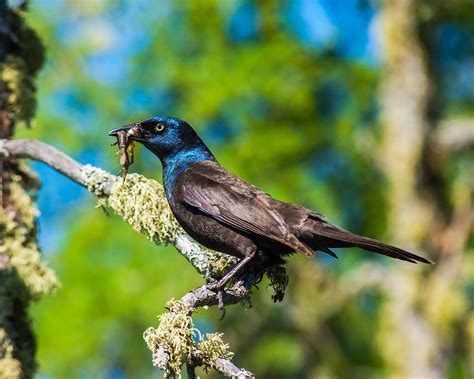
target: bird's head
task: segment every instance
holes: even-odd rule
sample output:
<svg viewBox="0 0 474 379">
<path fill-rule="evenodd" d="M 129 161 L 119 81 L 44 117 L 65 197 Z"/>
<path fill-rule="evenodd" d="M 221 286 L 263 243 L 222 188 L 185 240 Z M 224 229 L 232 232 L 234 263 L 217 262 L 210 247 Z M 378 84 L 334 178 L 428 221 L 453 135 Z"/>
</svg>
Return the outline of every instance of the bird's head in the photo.
<svg viewBox="0 0 474 379">
<path fill-rule="evenodd" d="M 167 159 L 186 155 L 186 153 L 193 152 L 194 154 L 201 155 L 203 159 L 213 159 L 212 155 L 206 146 L 191 126 L 186 122 L 177 118 L 162 116 L 158 116 L 149 119 L 124 126 L 110 131 L 108 136 L 116 136 L 118 131 L 127 131 L 129 138 L 142 144 L 160 158 L 164 163 Z"/>
</svg>

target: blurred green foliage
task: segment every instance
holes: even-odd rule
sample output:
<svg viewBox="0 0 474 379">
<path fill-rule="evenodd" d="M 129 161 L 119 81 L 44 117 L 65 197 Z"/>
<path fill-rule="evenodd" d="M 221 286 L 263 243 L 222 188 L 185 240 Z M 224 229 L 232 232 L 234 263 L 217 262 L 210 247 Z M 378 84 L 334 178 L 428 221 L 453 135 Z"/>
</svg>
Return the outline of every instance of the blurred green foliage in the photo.
<svg viewBox="0 0 474 379">
<path fill-rule="evenodd" d="M 35 128 L 18 132 L 17 138 L 37 138 L 62 148 L 85 162 L 89 161 L 114 171 L 118 163 L 105 132 L 111 128 L 157 114 L 175 115 L 190 122 L 205 139 L 223 165 L 278 198 L 308 205 L 327 215 L 330 220 L 357 232 L 383 239 L 386 229 L 386 185 L 376 161 L 380 130 L 377 118 L 377 89 L 381 68 L 344 57 L 330 43 L 317 49 L 301 40 L 287 21 L 288 5 L 285 1 L 195 1 L 125 2 L 88 0 L 33 2 L 27 18 L 47 46 L 47 64 L 38 82 L 39 104 Z M 34 323 L 38 336 L 40 377 L 123 378 L 159 377 L 142 338 L 143 331 L 155 322 L 167 300 L 203 283 L 190 265 L 171 248 L 157 248 L 117 218 L 95 208 L 92 196 L 79 194 L 71 185 L 60 191 L 65 205 L 42 204 L 46 210 L 53 206 L 57 229 L 42 229 L 43 240 L 51 240 L 47 257 L 62 283 L 61 291 L 33 306 Z M 199 311 L 195 323 L 202 331 L 223 331 L 238 364 L 265 378 L 326 377 L 380 377 L 392 374 L 390 365 L 383 359 L 377 337 L 381 327 L 382 305 L 386 298 L 383 290 L 357 283 L 356 277 L 370 275 L 369 254 L 354 251 L 341 253 L 344 257 L 336 263 L 318 255 L 313 263 L 300 256 L 289 259 L 290 285 L 285 301 L 274 305 L 264 282 L 253 296 L 253 308 L 229 307 L 223 323 L 217 310 Z M 137 163 L 130 169 L 160 179 L 159 162 L 139 147 Z M 468 372 L 468 361 L 453 361 L 451 377 L 461 377 Z M 443 100 L 452 108 L 467 98 Z M 250 6 L 250 16 L 238 17 L 243 6 Z M 380 260 L 387 270 L 397 263 Z M 44 187 L 57 185 L 54 179 Z M 472 282 L 466 290 L 472 292 Z"/>
</svg>

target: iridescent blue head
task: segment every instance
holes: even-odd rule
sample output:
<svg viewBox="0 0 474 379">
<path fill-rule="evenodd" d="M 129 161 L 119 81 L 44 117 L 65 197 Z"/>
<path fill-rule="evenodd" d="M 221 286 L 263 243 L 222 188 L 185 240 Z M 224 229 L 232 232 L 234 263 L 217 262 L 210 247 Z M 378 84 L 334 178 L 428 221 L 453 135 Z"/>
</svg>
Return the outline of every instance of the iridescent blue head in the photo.
<svg viewBox="0 0 474 379">
<path fill-rule="evenodd" d="M 186 122 L 177 118 L 161 116 L 157 116 L 140 122 L 135 123 L 110 131 L 109 135 L 114 136 L 120 131 L 126 131 L 131 139 L 141 143 L 161 159 L 163 166 L 174 165 L 179 165 L 206 160 L 215 160 L 213 155 L 191 126 Z"/>
</svg>

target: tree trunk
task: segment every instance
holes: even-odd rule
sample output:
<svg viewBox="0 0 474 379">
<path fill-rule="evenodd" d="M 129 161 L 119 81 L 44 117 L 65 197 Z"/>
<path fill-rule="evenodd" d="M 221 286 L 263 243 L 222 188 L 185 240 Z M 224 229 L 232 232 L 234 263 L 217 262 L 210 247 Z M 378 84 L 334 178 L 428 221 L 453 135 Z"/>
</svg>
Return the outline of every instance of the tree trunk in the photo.
<svg viewBox="0 0 474 379">
<path fill-rule="evenodd" d="M 36 177 L 22 162 L 9 160 L 0 160 L 0 188 L 1 192 L 0 205 L 0 378 L 32 378 L 36 368 L 35 358 L 36 342 L 28 315 L 29 303 L 55 288 L 57 283 L 54 273 L 40 260 L 40 253 L 37 241 L 37 231 L 36 218 L 38 213 L 34 200 L 35 193 L 40 185 Z M 0 0 L 0 14 L 2 25 L 0 32 L 0 139 L 11 139 L 17 125 L 28 126 L 34 112 L 34 90 L 33 79 L 43 60 L 43 47 L 34 32 L 25 25 L 22 14 L 26 9 L 26 3 L 15 9 L 9 9 L 6 0 Z"/>
<path fill-rule="evenodd" d="M 384 135 L 379 155 L 388 183 L 389 214 L 388 223 L 392 239 L 399 245 L 419 251 L 425 250 L 437 265 L 422 270 L 416 267 L 401 266 L 392 279 L 387 278 L 389 298 L 383 309 L 379 346 L 383 348 L 381 352 L 392 372 L 401 377 L 418 377 L 441 378 L 447 375 L 447 363 L 455 361 L 453 355 L 463 342 L 455 337 L 458 332 L 463 333 L 469 322 L 467 303 L 462 287 L 467 281 L 463 276 L 460 257 L 467 242 L 471 224 L 469 186 L 459 186 L 459 192 L 450 194 L 450 186 L 442 172 L 443 162 L 450 156 L 434 143 L 439 116 L 441 111 L 438 103 L 434 112 L 437 90 L 436 77 L 432 74 L 429 45 L 421 39 L 417 0 L 387 0 L 382 2 L 381 21 L 384 55 L 384 68 L 381 87 L 381 117 Z M 447 207 L 446 197 L 452 200 Z"/>
</svg>

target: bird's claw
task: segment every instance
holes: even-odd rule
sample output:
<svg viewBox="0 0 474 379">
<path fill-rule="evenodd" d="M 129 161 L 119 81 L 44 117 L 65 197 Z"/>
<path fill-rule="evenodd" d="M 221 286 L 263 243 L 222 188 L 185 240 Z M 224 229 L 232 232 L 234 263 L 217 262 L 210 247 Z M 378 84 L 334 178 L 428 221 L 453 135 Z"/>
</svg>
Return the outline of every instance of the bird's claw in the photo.
<svg viewBox="0 0 474 379">
<path fill-rule="evenodd" d="M 211 290 L 209 291 L 215 292 L 221 289 L 222 289 L 223 286 L 217 281 L 215 282 L 214 282 L 206 284 L 206 289 Z"/>
<path fill-rule="evenodd" d="M 219 320 L 220 321 L 224 318 L 225 314 L 224 294 L 225 282 L 224 284 L 219 281 L 211 283 L 210 283 L 206 285 L 206 289 L 207 289 L 217 294 L 218 305 L 219 311 L 220 309 L 222 313 L 221 316 Z"/>
<path fill-rule="evenodd" d="M 218 303 L 218 307 L 221 312 L 221 316 L 218 321 L 222 321 L 225 316 L 226 310 L 225 312 L 224 295 L 224 291 L 225 290 L 221 289 L 217 291 Z"/>
</svg>

